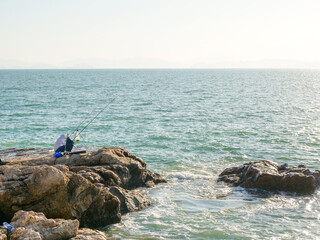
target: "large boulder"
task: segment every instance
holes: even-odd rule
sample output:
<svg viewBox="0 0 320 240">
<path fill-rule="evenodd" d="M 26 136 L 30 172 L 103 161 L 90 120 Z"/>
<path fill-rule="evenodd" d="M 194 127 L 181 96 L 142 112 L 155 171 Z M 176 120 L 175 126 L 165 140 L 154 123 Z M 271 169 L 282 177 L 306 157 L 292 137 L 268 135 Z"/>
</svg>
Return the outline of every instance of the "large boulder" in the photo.
<svg viewBox="0 0 320 240">
<path fill-rule="evenodd" d="M 218 181 L 223 181 L 232 186 L 240 186 L 246 188 L 255 188 L 272 191 L 278 191 L 293 192 L 301 195 L 314 193 L 316 189 L 320 184 L 320 171 L 318 170 L 313 172 L 305 167 L 304 165 L 300 165 L 297 167 L 289 167 L 286 163 L 280 166 L 272 161 L 264 160 L 259 161 L 250 162 L 238 167 L 233 167 L 225 169 L 219 176 Z"/>
<path fill-rule="evenodd" d="M 140 194 L 133 190 L 140 187 L 153 187 L 156 183 L 167 182 L 159 174 L 153 173 L 146 169 L 146 163 L 141 159 L 129 153 L 126 149 L 119 147 L 110 147 L 84 153 L 68 155 L 55 159 L 49 149 L 38 150 L 34 149 L 1 151 L 9 154 L 3 158 L 2 166 L 0 164 L 0 220 L 9 221 L 17 211 L 22 210 L 41 212 L 49 218 L 78 219 L 82 227 L 96 227 L 119 222 L 122 214 L 132 211 L 136 211 L 147 207 L 150 203 Z"/>
<path fill-rule="evenodd" d="M 38 239 L 55 240 L 68 239 L 77 235 L 79 225 L 79 221 L 77 220 L 51 219 L 47 219 L 43 213 L 39 213 L 31 211 L 18 211 L 12 219 L 11 224 L 15 228 L 10 235 L 10 239 L 19 239 L 27 236 L 31 239 Z"/>
<path fill-rule="evenodd" d="M 0 166 L 0 210 L 8 220 L 12 217 L 14 213 L 20 210 L 31 210 L 44 213 L 48 217 L 53 218 L 76 219 L 80 221 L 82 226 L 99 226 L 119 222 L 120 218 L 119 212 L 120 204 L 119 200 L 106 189 L 99 188 L 81 176 L 70 171 L 64 172 L 57 168 L 64 169 L 60 166 L 57 167 L 44 165 L 40 166 L 8 165 Z"/>
<path fill-rule="evenodd" d="M 80 240 L 107 240 L 106 236 L 103 232 L 96 230 L 86 228 L 82 228 L 78 229 L 79 225 L 79 221 L 77 220 L 51 219 L 47 219 L 43 213 L 39 213 L 32 211 L 21 211 L 16 212 L 10 224 L 15 228 L 11 232 L 4 228 L 5 227 L 0 227 L 0 240 L 4 240 L 8 239 L 13 240 L 24 240 L 28 239 L 37 240 L 61 240 L 65 239 Z"/>
</svg>

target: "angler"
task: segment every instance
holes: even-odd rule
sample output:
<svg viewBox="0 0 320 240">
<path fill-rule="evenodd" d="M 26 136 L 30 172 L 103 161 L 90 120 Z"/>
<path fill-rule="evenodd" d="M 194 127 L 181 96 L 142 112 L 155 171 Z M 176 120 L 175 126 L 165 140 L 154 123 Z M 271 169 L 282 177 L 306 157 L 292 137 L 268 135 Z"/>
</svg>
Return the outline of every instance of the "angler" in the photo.
<svg viewBox="0 0 320 240">
<path fill-rule="evenodd" d="M 53 156 L 57 157 L 61 157 L 63 152 L 65 154 L 63 155 L 69 154 L 71 155 L 77 153 L 84 153 L 87 151 L 83 151 L 71 152 L 73 148 L 74 144 L 74 141 L 80 141 L 80 134 L 97 118 L 113 101 L 117 98 L 115 97 L 101 110 L 79 131 L 78 129 L 81 125 L 85 123 L 86 119 L 80 123 L 76 130 L 72 132 L 71 136 L 72 135 L 75 134 L 75 136 L 72 141 L 68 134 L 66 135 L 62 134 L 56 141 L 54 147 L 55 155 Z M 66 142 L 63 141 L 66 140 Z"/>
</svg>

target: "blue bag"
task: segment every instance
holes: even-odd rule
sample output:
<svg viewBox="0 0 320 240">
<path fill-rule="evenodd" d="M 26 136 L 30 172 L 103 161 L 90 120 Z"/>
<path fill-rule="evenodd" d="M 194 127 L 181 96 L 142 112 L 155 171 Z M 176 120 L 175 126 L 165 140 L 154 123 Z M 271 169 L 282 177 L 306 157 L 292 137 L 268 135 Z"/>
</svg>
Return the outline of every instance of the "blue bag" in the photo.
<svg viewBox="0 0 320 240">
<path fill-rule="evenodd" d="M 3 222 L 3 226 L 9 230 L 10 231 L 11 231 L 15 228 L 13 226 L 6 222 Z"/>
<path fill-rule="evenodd" d="M 58 153 L 55 153 L 54 157 L 57 158 L 61 157 L 62 155 L 62 153 L 60 152 L 56 152 Z"/>
</svg>

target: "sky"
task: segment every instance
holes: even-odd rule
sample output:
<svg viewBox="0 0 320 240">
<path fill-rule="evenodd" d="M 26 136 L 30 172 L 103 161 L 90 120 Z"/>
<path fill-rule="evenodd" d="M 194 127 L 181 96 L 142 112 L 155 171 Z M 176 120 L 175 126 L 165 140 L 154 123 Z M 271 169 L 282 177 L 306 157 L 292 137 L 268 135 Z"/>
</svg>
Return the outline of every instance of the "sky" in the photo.
<svg viewBox="0 0 320 240">
<path fill-rule="evenodd" d="M 39 68 L 320 68 L 320 0 L 314 0 L 122 0 L 49 0 L 0 0 L 0 69 Z"/>
</svg>

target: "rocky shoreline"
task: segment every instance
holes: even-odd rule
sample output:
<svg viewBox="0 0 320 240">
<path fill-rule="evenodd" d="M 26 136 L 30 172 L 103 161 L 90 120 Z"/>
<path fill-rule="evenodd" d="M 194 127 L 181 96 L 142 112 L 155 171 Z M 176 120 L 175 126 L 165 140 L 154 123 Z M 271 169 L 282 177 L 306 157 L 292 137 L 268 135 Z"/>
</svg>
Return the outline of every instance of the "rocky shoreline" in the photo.
<svg viewBox="0 0 320 240">
<path fill-rule="evenodd" d="M 133 155 L 126 149 L 119 147 L 106 147 L 79 154 L 67 155 L 54 159 L 52 149 L 9 149 L 0 151 L 0 157 L 2 161 L 0 167 L 0 222 L 9 222 L 15 229 L 10 231 L 4 227 L 0 226 L 0 240 L 37 239 L 47 239 L 51 240 L 68 239 L 78 240 L 85 239 L 103 240 L 107 239 L 104 233 L 94 229 L 121 221 L 121 215 L 146 208 L 151 204 L 138 190 L 142 187 L 153 187 L 159 183 L 166 183 L 165 179 L 158 174 L 147 170 L 145 161 Z M 251 189 L 260 189 L 275 192 L 279 191 L 293 193 L 299 195 L 306 195 L 314 193 L 320 186 L 320 170 L 311 171 L 303 165 L 296 167 L 290 166 L 286 164 L 280 165 L 268 160 L 262 160 L 245 163 L 240 166 L 226 168 L 219 176 L 218 181 L 226 183 L 231 186 L 238 186 Z"/>
<path fill-rule="evenodd" d="M 19 239 L 18 232 L 25 234 L 29 232 L 40 237 L 31 239 L 68 239 L 72 237 L 77 237 L 71 239 L 102 239 L 103 233 L 94 230 L 82 229 L 87 227 L 94 228 L 120 222 L 122 214 L 143 209 L 150 205 L 149 201 L 136 190 L 141 187 L 152 187 L 156 184 L 167 182 L 161 176 L 146 169 L 146 163 L 141 159 L 129 153 L 126 149 L 119 147 L 107 147 L 85 153 L 63 156 L 56 159 L 48 149 L 12 149 L 1 151 L 2 164 L 0 168 L 0 220 L 10 222 L 15 228 L 11 233 L 10 239 Z M 34 219 L 43 219 L 42 224 L 46 222 L 64 224 L 72 220 L 73 232 L 72 236 L 63 237 L 52 234 L 48 237 L 37 228 L 32 225 L 35 221 Z M 3 234 L 3 228 L 0 232 L 0 239 L 6 239 L 7 235 Z M 18 224 L 16 220 L 24 216 L 24 220 L 18 221 L 24 224 Z M 96 234 L 99 238 L 91 237 Z"/>
</svg>

